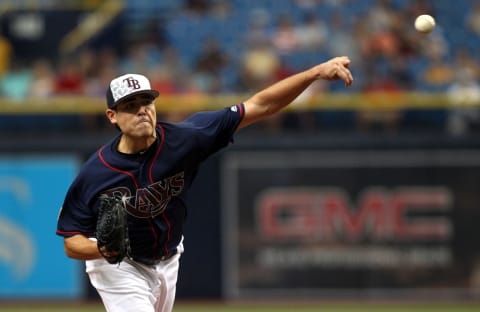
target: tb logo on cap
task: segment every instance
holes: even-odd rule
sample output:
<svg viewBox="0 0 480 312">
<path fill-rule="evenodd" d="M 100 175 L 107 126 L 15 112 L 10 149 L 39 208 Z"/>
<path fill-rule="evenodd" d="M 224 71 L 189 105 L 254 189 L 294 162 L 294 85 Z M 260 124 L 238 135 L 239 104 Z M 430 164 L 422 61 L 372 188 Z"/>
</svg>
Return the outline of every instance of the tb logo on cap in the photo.
<svg viewBox="0 0 480 312">
<path fill-rule="evenodd" d="M 137 74 L 126 74 L 112 80 L 109 88 L 107 91 L 107 104 L 109 108 L 114 108 L 119 101 L 124 98 L 130 95 L 142 92 L 149 95 L 154 98 L 159 97 L 159 91 L 151 89 L 150 82 L 145 76 Z"/>
<path fill-rule="evenodd" d="M 124 78 L 123 82 L 127 82 L 126 83 L 129 88 L 135 89 L 139 89 L 141 88 L 140 84 L 138 80 L 133 78 L 134 77 L 129 77 L 125 79 Z"/>
</svg>

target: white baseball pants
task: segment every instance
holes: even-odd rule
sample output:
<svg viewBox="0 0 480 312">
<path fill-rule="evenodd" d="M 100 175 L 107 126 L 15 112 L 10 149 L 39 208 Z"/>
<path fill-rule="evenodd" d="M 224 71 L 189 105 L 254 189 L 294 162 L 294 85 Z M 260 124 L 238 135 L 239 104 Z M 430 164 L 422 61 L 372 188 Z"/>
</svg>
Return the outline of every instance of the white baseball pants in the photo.
<svg viewBox="0 0 480 312">
<path fill-rule="evenodd" d="M 152 312 L 171 312 L 174 304 L 180 257 L 183 252 L 183 246 L 181 243 L 177 248 L 177 253 L 169 259 L 152 266 L 145 265 L 126 259 L 119 264 L 109 264 L 105 259 L 86 260 L 86 271 L 89 276 L 91 283 L 99 293 L 107 312 L 129 312 L 133 311 Z"/>
</svg>

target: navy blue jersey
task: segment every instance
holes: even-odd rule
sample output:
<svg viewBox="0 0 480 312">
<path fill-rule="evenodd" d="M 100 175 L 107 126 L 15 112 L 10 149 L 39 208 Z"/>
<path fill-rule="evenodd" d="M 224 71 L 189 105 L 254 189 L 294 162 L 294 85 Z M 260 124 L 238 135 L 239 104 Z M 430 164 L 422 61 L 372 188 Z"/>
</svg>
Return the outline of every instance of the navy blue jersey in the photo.
<svg viewBox="0 0 480 312">
<path fill-rule="evenodd" d="M 119 196 L 123 198 L 127 209 L 132 258 L 143 262 L 168 256 L 174 252 L 182 237 L 183 227 L 186 214 L 185 199 L 189 189 L 195 177 L 199 166 L 206 158 L 229 144 L 232 140 L 233 135 L 243 117 L 245 107 L 241 104 L 220 110 L 196 113 L 180 123 L 169 123 L 161 122 L 156 125 L 157 140 L 146 152 L 133 155 L 120 153 L 117 148 L 121 135 L 117 136 L 88 159 L 67 192 L 58 220 L 57 234 L 66 237 L 82 234 L 88 237 L 94 237 L 100 196 Z"/>
</svg>

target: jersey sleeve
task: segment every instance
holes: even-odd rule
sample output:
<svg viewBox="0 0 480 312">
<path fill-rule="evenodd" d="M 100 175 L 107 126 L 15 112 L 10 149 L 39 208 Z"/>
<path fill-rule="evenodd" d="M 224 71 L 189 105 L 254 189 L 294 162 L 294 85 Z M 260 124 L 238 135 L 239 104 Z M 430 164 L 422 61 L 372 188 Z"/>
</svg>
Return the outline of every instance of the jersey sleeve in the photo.
<svg viewBox="0 0 480 312">
<path fill-rule="evenodd" d="M 81 195 L 83 193 L 80 189 L 79 177 L 77 178 L 70 187 L 66 195 L 58 217 L 56 234 L 60 236 L 69 237 L 78 234 L 82 234 L 88 237 L 94 236 L 96 218 L 92 211 Z"/>
<path fill-rule="evenodd" d="M 196 113 L 185 121 L 194 126 L 197 143 L 200 147 L 201 155 L 205 158 L 223 148 L 233 141 L 233 136 L 244 116 L 244 104 L 238 104 L 221 110 Z"/>
</svg>

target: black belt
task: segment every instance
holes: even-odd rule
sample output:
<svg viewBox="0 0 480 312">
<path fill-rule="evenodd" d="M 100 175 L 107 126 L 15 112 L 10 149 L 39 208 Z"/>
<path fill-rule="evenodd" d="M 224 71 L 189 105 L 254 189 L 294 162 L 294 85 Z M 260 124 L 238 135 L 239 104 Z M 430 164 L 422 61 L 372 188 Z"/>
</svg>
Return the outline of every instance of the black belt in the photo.
<svg viewBox="0 0 480 312">
<path fill-rule="evenodd" d="M 142 264 L 147 265 L 156 265 L 163 261 L 164 261 L 168 260 L 174 256 L 177 252 L 178 251 L 174 250 L 166 255 L 163 255 L 157 258 L 152 258 L 136 257 L 132 257 L 133 260 Z"/>
</svg>

